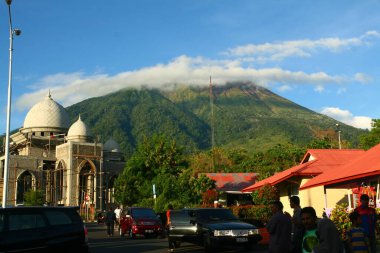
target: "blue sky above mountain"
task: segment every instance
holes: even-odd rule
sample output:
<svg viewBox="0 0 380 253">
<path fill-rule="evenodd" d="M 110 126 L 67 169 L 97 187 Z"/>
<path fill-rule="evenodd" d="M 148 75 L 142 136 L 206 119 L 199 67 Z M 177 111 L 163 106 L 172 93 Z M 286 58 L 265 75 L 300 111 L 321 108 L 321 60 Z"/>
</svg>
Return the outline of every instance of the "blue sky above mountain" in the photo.
<svg viewBox="0 0 380 253">
<path fill-rule="evenodd" d="M 20 127 L 29 108 L 41 99 L 51 90 L 53 98 L 66 107 L 89 97 L 104 95 L 126 87 L 155 87 L 170 88 L 174 84 L 208 85 L 211 74 L 214 85 L 221 85 L 233 81 L 250 81 L 270 89 L 278 94 L 312 110 L 323 113 L 353 126 L 364 128 L 369 127 L 371 118 L 380 118 L 380 109 L 377 105 L 380 73 L 377 59 L 380 49 L 380 2 L 371 0 L 355 1 L 296 1 L 204 0 L 200 1 L 152 0 L 116 0 L 107 2 L 96 0 L 34 1 L 14 0 L 12 5 L 13 25 L 23 30 L 22 35 L 14 39 L 12 128 Z M 4 133 L 9 44 L 8 35 L 7 5 L 3 3 L 0 7 L 0 49 L 0 105 L 3 109 L 0 113 L 3 124 L 0 128 Z"/>
</svg>

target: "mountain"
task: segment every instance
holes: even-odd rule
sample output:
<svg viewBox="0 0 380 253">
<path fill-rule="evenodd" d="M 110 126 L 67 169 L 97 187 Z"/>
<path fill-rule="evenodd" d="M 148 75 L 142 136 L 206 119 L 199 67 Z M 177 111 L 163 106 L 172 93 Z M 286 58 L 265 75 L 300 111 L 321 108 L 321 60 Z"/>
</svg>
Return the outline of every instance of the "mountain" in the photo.
<svg viewBox="0 0 380 253">
<path fill-rule="evenodd" d="M 215 146 L 228 148 L 237 147 L 245 148 L 251 151 L 263 150 L 279 143 L 290 143 L 305 145 L 322 133 L 335 131 L 335 125 L 339 122 L 342 139 L 350 142 L 355 146 L 358 142 L 358 136 L 366 131 L 349 126 L 323 115 L 296 104 L 266 89 L 250 83 L 230 83 L 223 86 L 213 87 L 213 121 L 211 115 L 210 89 L 206 87 L 191 87 L 179 86 L 172 90 L 144 89 L 126 89 L 101 97 L 88 99 L 66 108 L 73 121 L 80 115 L 100 141 L 105 141 L 111 136 L 118 142 L 126 154 L 131 154 L 137 145 L 145 135 L 161 134 L 174 139 L 189 152 L 196 150 L 206 150 L 211 148 L 211 140 L 212 124 L 214 128 L 214 139 Z"/>
</svg>

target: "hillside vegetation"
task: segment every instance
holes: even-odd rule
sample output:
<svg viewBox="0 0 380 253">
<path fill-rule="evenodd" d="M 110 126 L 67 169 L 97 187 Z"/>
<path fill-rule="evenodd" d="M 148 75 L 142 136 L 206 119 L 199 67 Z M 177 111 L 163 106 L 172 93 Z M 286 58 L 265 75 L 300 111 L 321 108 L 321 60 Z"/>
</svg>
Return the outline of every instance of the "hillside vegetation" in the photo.
<svg viewBox="0 0 380 253">
<path fill-rule="evenodd" d="M 173 90 L 141 89 L 126 89 L 102 97 L 92 98 L 66 108 L 74 123 L 79 114 L 99 140 L 104 142 L 111 136 L 117 141 L 128 156 L 132 154 L 144 137 L 156 134 L 164 135 L 173 139 L 189 153 L 198 150 L 206 150 L 211 148 L 211 131 L 212 125 L 210 99 L 210 92 L 208 87 L 180 87 Z M 367 132 L 344 124 L 326 116 L 312 111 L 275 94 L 267 89 L 255 85 L 251 83 L 233 83 L 213 88 L 214 114 L 213 118 L 215 146 L 228 149 L 237 147 L 246 149 L 251 153 L 264 150 L 277 144 L 293 143 L 297 145 L 304 146 L 315 138 L 323 138 L 327 133 L 334 138 L 335 132 L 335 124 L 339 123 L 343 141 L 355 147 L 358 143 L 360 134 Z"/>
</svg>

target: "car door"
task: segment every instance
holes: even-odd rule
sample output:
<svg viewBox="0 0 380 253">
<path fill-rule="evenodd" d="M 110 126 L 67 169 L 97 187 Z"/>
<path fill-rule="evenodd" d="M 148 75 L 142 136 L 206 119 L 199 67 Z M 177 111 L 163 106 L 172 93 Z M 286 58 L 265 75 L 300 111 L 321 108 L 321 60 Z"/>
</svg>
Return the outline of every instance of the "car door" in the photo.
<svg viewBox="0 0 380 253">
<path fill-rule="evenodd" d="M 81 247 L 84 243 L 85 238 L 83 224 L 75 214 L 73 210 L 60 208 L 51 208 L 43 210 L 43 211 L 47 219 L 51 229 L 50 229 L 46 239 L 45 243 L 50 252 L 57 252 L 70 249 L 77 249 Z"/>
<path fill-rule="evenodd" d="M 169 232 L 170 236 L 177 237 L 181 237 L 184 239 L 183 240 L 192 242 L 197 240 L 197 225 L 194 216 L 192 215 L 193 211 L 184 209 L 185 210 L 171 211 L 170 217 L 171 221 Z"/>
<path fill-rule="evenodd" d="M 27 212 L 21 209 L 19 210 L 13 208 L 12 212 L 8 212 L 6 216 L 5 223 L 5 233 L 3 233 L 3 249 L 8 252 L 46 252 L 44 241 L 47 234 L 47 224 L 42 214 L 37 211 L 30 210 Z"/>
</svg>

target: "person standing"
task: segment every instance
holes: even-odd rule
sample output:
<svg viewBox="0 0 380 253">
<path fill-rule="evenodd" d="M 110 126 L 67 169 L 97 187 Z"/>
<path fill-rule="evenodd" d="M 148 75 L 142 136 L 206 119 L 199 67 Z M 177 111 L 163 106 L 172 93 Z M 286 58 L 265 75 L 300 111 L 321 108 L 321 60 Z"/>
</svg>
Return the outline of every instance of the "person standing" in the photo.
<svg viewBox="0 0 380 253">
<path fill-rule="evenodd" d="M 118 206 L 117 206 L 114 211 L 116 219 L 116 224 L 119 225 L 120 225 L 120 221 L 122 209 Z"/>
<path fill-rule="evenodd" d="M 291 245 L 291 232 L 292 226 L 290 217 L 289 217 L 283 213 L 283 204 L 279 201 L 274 201 L 271 207 L 273 216 L 272 217 L 267 224 L 266 227 L 270 235 L 269 242 L 268 253 L 289 253 Z"/>
<path fill-rule="evenodd" d="M 300 246 L 303 253 L 343 253 L 343 243 L 340 237 L 340 235 L 334 223 L 330 219 L 324 218 L 320 219 L 317 223 L 317 218 L 315 210 L 313 207 L 304 207 L 301 211 L 301 217 L 304 228 L 301 245 Z"/>
<path fill-rule="evenodd" d="M 170 215 L 171 217 L 171 212 L 173 209 L 173 207 L 170 203 L 167 208 L 166 215 L 166 232 L 168 236 L 171 222 Z M 175 248 L 175 242 L 173 241 L 168 237 L 168 241 L 169 247 L 168 251 L 171 252 L 173 252 Z"/>
<path fill-rule="evenodd" d="M 363 228 L 367 235 L 369 239 L 370 247 L 372 253 L 376 253 L 376 231 L 378 230 L 376 226 L 377 218 L 376 211 L 373 207 L 369 207 L 369 197 L 367 194 L 363 194 L 362 196 L 361 194 L 360 201 L 361 205 L 353 210 L 357 212 L 358 212 L 360 216 L 362 221 L 361 223 L 361 227 Z"/>
<path fill-rule="evenodd" d="M 301 248 L 297 246 L 301 244 L 302 239 L 303 227 L 301 217 L 301 211 L 302 209 L 300 205 L 300 200 L 298 196 L 293 196 L 291 197 L 290 198 L 290 206 L 293 210 L 293 214 L 291 218 L 292 224 L 292 229 L 291 252 L 294 253 L 301 253 Z"/>
<path fill-rule="evenodd" d="M 113 210 L 111 206 L 105 216 L 105 220 L 107 228 L 107 235 L 110 236 L 108 237 L 113 236 L 114 232 L 114 223 L 116 219 L 115 212 L 114 214 Z"/>
<path fill-rule="evenodd" d="M 355 211 L 349 214 L 349 216 L 350 220 L 352 224 L 348 231 L 346 233 L 346 240 L 348 244 L 349 251 L 346 253 L 369 253 L 369 240 L 363 228 L 360 226 L 361 222 L 361 218 L 358 212 Z"/>
</svg>

